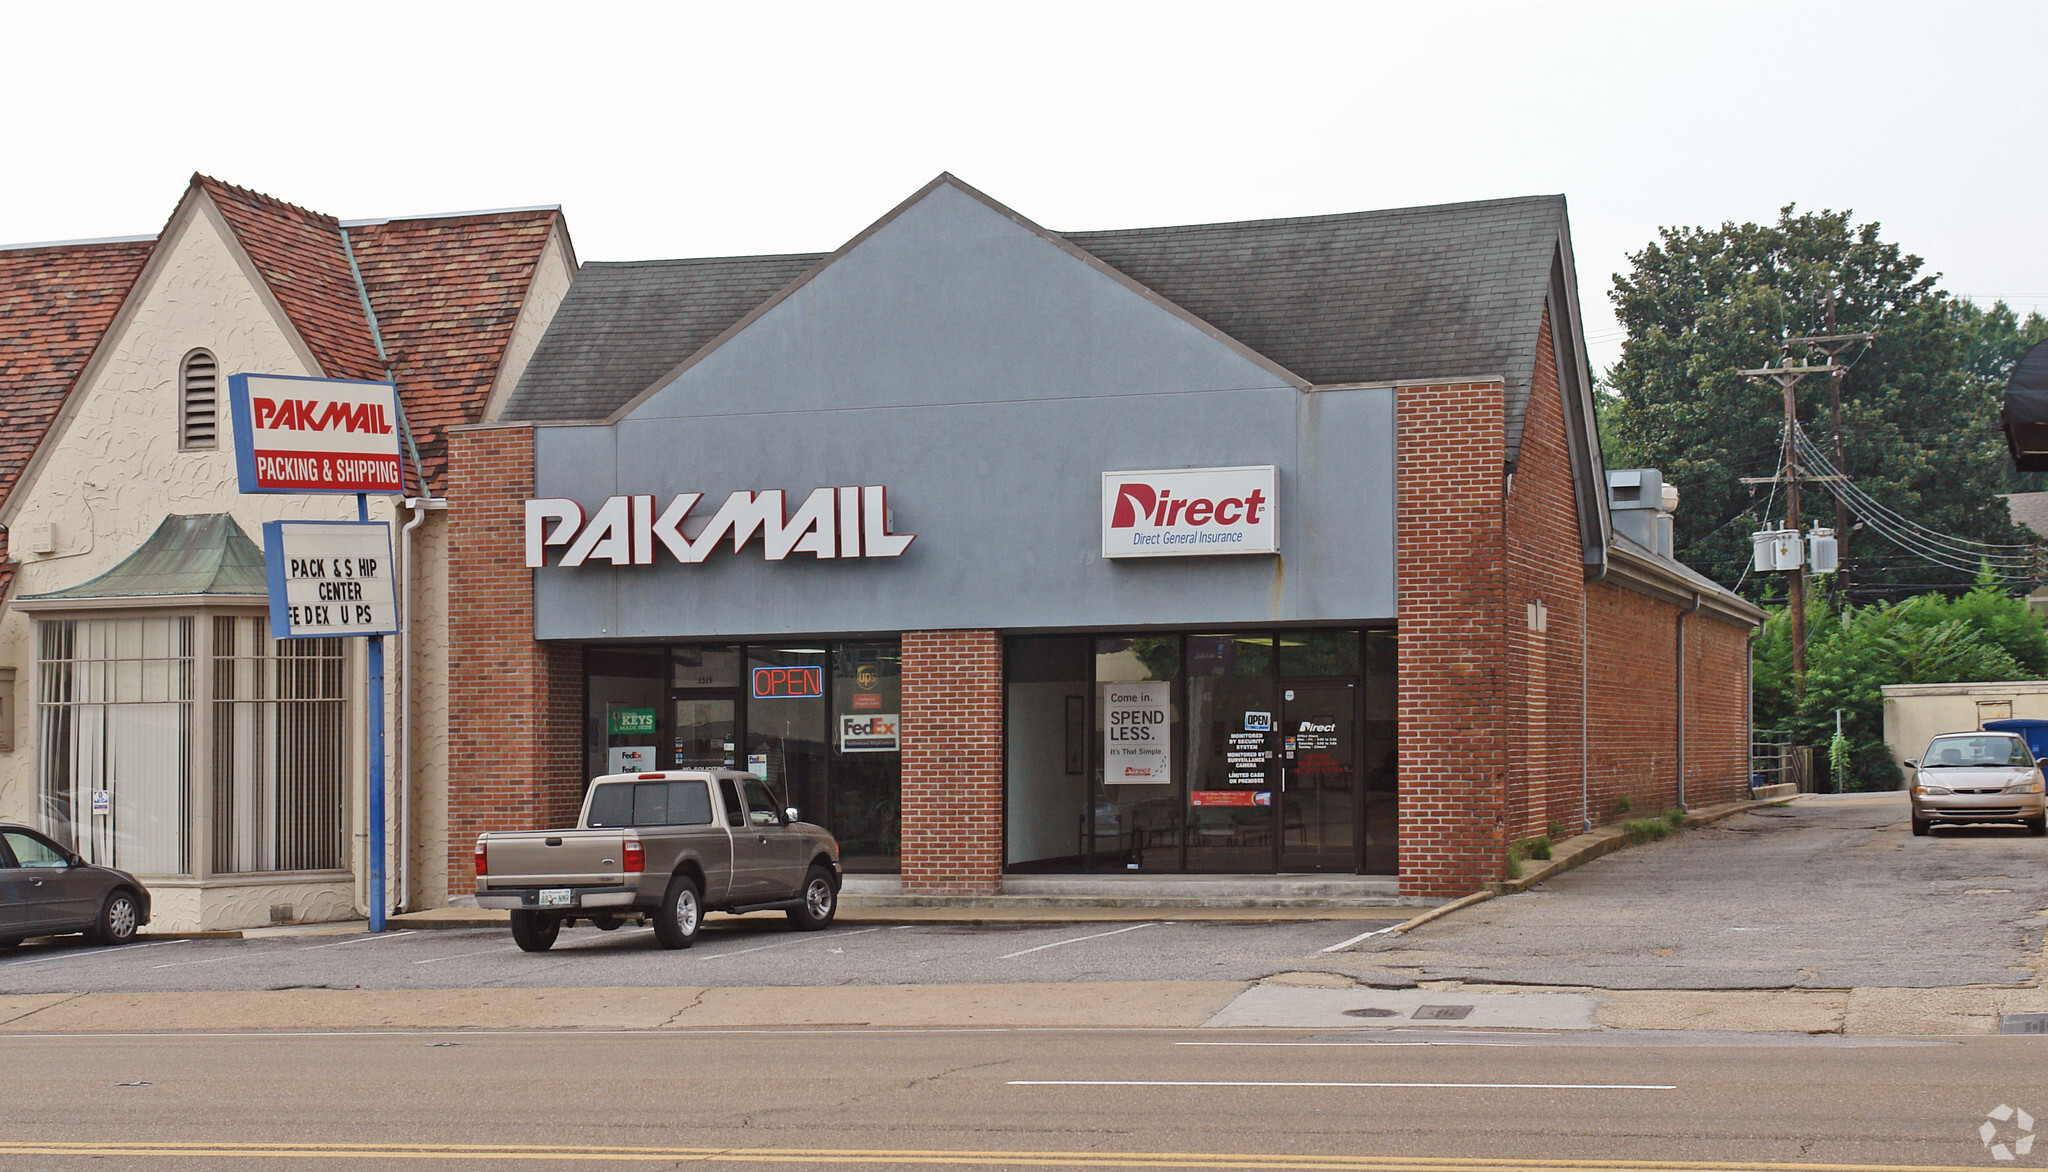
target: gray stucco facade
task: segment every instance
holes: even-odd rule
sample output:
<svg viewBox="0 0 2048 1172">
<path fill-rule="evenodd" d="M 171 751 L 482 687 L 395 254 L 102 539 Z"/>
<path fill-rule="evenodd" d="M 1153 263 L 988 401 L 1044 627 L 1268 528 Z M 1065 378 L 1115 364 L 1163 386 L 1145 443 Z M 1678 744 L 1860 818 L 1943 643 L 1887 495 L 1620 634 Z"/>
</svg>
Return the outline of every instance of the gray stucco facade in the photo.
<svg viewBox="0 0 2048 1172">
<path fill-rule="evenodd" d="M 1391 386 L 1312 387 L 1074 247 L 952 184 L 938 183 L 603 422 L 537 428 L 536 496 L 576 499 L 589 514 L 611 495 L 705 493 L 688 534 L 734 490 L 786 490 L 791 510 L 818 486 L 887 485 L 894 532 L 917 535 L 900 558 L 764 560 L 760 540 L 687 566 L 658 551 L 652 565 L 558 567 L 559 546 L 536 576 L 536 637 L 547 640 L 685 639 L 969 628 L 1012 630 L 1109 629 L 1206 624 L 1391 622 L 1395 612 L 1395 407 Z M 1109 560 L 1101 555 L 1101 474 L 1106 471 L 1268 465 L 1278 468 L 1279 554 Z"/>
</svg>

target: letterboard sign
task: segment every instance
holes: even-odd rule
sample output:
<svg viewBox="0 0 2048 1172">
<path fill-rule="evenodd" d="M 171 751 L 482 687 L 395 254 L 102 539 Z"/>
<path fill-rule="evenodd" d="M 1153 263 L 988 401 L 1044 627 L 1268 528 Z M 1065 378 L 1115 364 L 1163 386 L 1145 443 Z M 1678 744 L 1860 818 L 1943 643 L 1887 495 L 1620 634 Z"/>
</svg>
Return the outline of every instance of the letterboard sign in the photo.
<svg viewBox="0 0 2048 1172">
<path fill-rule="evenodd" d="M 399 630 L 389 524 L 378 522 L 271 521 L 263 529 L 273 638 L 297 638 L 394 634 Z"/>
</svg>

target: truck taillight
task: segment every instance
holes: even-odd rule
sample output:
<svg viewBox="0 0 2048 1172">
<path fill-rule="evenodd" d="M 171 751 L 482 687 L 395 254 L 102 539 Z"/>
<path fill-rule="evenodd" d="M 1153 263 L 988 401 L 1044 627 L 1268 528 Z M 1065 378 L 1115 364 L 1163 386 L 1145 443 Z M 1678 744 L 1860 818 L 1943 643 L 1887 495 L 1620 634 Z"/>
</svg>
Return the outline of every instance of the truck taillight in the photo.
<svg viewBox="0 0 2048 1172">
<path fill-rule="evenodd" d="M 632 873 L 643 872 L 645 867 L 644 846 L 638 839 L 627 839 L 623 845 L 623 868 L 625 872 Z"/>
<path fill-rule="evenodd" d="M 475 875 L 483 878 L 488 873 L 487 862 L 487 848 L 484 840 L 478 839 L 475 848 Z"/>
</svg>

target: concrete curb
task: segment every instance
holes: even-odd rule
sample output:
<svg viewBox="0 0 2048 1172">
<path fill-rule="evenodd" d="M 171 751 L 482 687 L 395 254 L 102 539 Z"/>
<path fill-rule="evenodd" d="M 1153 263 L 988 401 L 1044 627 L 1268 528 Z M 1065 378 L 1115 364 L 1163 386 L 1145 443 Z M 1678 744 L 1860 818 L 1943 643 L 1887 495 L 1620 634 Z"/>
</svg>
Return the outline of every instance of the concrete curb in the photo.
<svg viewBox="0 0 2048 1172">
<path fill-rule="evenodd" d="M 1158 901 L 1136 901 L 1115 905 L 998 905 L 976 904 L 865 906 L 842 904 L 837 922 L 881 925 L 944 924 L 981 926 L 1156 921 L 1251 924 L 1282 922 L 1340 921 L 1386 921 L 1415 905 L 1247 906 L 1206 906 L 1163 904 Z M 506 929 L 509 925 L 509 911 L 471 908 L 444 908 L 390 917 L 386 924 L 393 929 L 430 930 L 465 929 Z M 780 916 L 780 912 L 762 912 L 756 916 Z"/>
</svg>

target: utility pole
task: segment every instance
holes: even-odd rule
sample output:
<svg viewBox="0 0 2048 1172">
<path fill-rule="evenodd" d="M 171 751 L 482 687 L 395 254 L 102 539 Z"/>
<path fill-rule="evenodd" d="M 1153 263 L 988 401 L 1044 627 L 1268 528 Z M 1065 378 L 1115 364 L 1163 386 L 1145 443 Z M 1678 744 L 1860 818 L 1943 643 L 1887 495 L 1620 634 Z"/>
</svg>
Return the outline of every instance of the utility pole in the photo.
<svg viewBox="0 0 2048 1172">
<path fill-rule="evenodd" d="M 1787 506 L 1785 528 L 1795 531 L 1800 529 L 1800 483 L 1805 477 L 1798 460 L 1795 386 L 1807 375 L 1831 372 L 1830 365 L 1795 365 L 1789 340 L 1780 366 L 1738 371 L 1741 376 L 1752 382 L 1772 381 L 1779 384 L 1782 391 L 1784 416 L 1782 450 Z M 1792 572 L 1789 585 L 1789 599 L 1795 691 L 1803 691 L 1805 627 L 1805 591 L 1804 540 L 1802 536 L 1800 543 L 1802 564 Z"/>
<path fill-rule="evenodd" d="M 1870 345 L 1877 336 L 1876 331 L 1842 334 L 1836 332 L 1836 295 L 1831 291 L 1825 307 L 1823 336 L 1789 337 L 1783 342 L 1788 354 L 1793 348 L 1804 347 L 1811 355 L 1819 355 L 1829 376 L 1833 463 L 1837 473 L 1846 475 L 1841 418 L 1841 389 L 1849 368 L 1835 360 L 1852 347 Z M 1846 543 L 1850 521 L 1848 508 L 1841 495 L 1836 494 L 1835 540 L 1840 568 L 1837 588 L 1846 598 L 1848 561 Z"/>
</svg>

